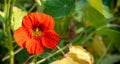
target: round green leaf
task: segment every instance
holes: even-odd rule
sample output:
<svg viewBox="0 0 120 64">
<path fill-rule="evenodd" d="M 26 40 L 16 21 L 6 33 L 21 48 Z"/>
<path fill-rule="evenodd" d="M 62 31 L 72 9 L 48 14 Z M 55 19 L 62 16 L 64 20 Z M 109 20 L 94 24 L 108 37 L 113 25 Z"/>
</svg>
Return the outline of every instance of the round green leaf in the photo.
<svg viewBox="0 0 120 64">
<path fill-rule="evenodd" d="M 51 15 L 56 18 L 56 17 L 60 17 L 68 15 L 74 8 L 75 6 L 75 0 L 48 0 L 47 2 L 46 0 L 44 12 Z"/>
</svg>

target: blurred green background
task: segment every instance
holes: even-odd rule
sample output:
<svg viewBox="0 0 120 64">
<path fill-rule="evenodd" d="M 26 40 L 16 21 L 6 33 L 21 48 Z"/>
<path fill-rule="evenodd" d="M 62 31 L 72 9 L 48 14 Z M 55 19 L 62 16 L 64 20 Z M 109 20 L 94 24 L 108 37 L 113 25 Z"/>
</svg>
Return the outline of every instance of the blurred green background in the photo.
<svg viewBox="0 0 120 64">
<path fill-rule="evenodd" d="M 72 43 L 72 45 L 81 45 L 85 48 L 94 56 L 94 60 L 95 64 L 120 64 L 120 0 L 16 0 L 14 4 L 12 14 L 11 21 L 10 26 L 11 24 L 11 34 L 13 35 L 14 32 L 21 24 L 22 19 L 25 14 L 32 12 L 42 12 L 50 15 L 53 16 L 53 17 L 55 21 L 55 31 L 59 34 L 61 39 L 60 40 L 59 45 L 61 48 L 65 46 L 70 43 Z M 5 57 L 10 55 L 8 50 L 9 44 L 6 42 L 7 38 L 5 34 L 4 27 L 4 14 L 5 16 L 4 7 L 5 9 L 4 1 L 8 1 L 6 0 L 0 0 L 0 64 L 9 64 L 9 58 L 4 60 Z M 16 54 L 15 55 L 15 59 L 14 57 L 15 64 L 21 64 L 26 63 L 26 64 L 32 61 L 31 55 L 25 50 L 27 49 L 22 49 L 15 43 L 14 38 L 12 42 L 15 53 L 17 51 L 15 50 L 20 51 Z M 53 50 L 46 49 L 46 50 L 43 54 L 38 56 L 37 60 L 43 59 L 44 58 L 51 54 L 56 53 L 54 52 L 58 50 L 57 49 Z M 57 60 L 63 57 L 64 56 L 60 53 L 57 54 L 49 59 L 40 64 L 48 64 L 53 61 Z M 64 52 L 68 52 L 68 49 L 65 49 Z M 41 6 L 40 4 L 41 1 Z"/>
</svg>

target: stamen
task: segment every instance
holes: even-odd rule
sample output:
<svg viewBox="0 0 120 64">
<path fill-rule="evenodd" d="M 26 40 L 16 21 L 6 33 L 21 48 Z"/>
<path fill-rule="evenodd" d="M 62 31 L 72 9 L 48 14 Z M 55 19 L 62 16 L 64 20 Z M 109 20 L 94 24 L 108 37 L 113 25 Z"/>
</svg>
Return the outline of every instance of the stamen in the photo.
<svg viewBox="0 0 120 64">
<path fill-rule="evenodd" d="M 32 34 L 33 38 L 35 36 L 41 36 L 42 33 L 40 29 L 39 28 L 35 28 L 34 32 Z"/>
<path fill-rule="evenodd" d="M 37 28 L 36 27 L 35 32 L 39 32 L 39 28 Z"/>
</svg>

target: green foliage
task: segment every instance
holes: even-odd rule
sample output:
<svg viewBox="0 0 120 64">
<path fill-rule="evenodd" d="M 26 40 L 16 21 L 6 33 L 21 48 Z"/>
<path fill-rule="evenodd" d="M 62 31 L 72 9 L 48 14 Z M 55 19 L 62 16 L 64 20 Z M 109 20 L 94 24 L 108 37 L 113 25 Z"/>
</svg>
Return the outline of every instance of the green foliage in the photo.
<svg viewBox="0 0 120 64">
<path fill-rule="evenodd" d="M 61 18 L 55 19 L 56 23 L 55 21 L 56 26 L 55 24 L 55 30 L 60 34 L 61 38 L 65 38 L 65 40 L 68 36 L 68 32 L 70 21 L 71 20 L 67 18 L 69 17 L 63 17 Z M 65 35 L 67 36 L 64 36 Z"/>
<path fill-rule="evenodd" d="M 87 7 L 83 9 L 84 13 L 85 22 L 89 22 L 90 24 L 96 28 L 103 26 L 107 24 L 107 22 L 103 15 L 93 8 L 88 6 L 89 7 Z"/>
<path fill-rule="evenodd" d="M 23 64 L 28 57 L 30 56 L 26 50 L 24 48 L 21 52 L 15 55 L 15 60 L 17 64 Z M 21 58 L 22 57 L 24 58 Z M 24 61 L 24 62 L 23 63 L 23 61 Z"/>
<path fill-rule="evenodd" d="M 97 10 L 101 13 L 103 14 L 102 4 L 102 0 L 87 0 L 91 6 Z"/>
<path fill-rule="evenodd" d="M 70 13 L 74 8 L 75 4 L 75 0 L 49 0 L 45 3 L 45 7 L 44 12 L 51 15 L 56 18 L 59 17 L 65 16 L 69 14 L 70 14 Z"/>
</svg>

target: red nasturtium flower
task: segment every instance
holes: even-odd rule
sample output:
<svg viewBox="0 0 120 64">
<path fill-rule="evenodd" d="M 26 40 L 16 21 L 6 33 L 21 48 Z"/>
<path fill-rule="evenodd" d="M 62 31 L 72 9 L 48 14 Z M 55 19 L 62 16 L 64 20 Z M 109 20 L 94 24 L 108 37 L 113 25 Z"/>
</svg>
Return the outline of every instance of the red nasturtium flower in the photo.
<svg viewBox="0 0 120 64">
<path fill-rule="evenodd" d="M 48 15 L 41 13 L 31 13 L 27 15 L 23 18 L 22 23 L 22 27 L 19 28 L 15 31 L 14 36 L 15 40 L 19 46 L 26 48 L 29 53 L 32 54 L 41 54 L 44 50 L 44 48 L 54 49 L 57 45 L 60 38 L 58 34 L 54 31 L 54 21 L 52 17 Z"/>
</svg>

